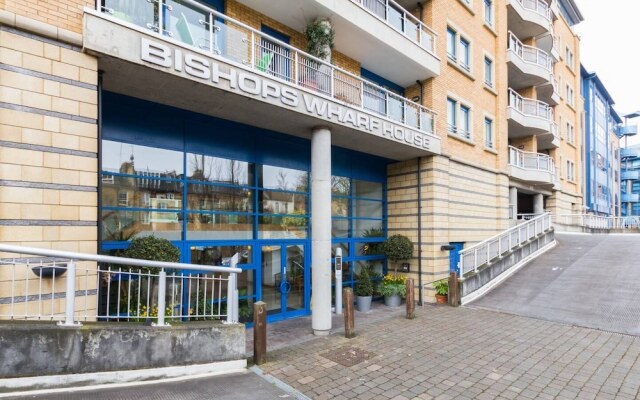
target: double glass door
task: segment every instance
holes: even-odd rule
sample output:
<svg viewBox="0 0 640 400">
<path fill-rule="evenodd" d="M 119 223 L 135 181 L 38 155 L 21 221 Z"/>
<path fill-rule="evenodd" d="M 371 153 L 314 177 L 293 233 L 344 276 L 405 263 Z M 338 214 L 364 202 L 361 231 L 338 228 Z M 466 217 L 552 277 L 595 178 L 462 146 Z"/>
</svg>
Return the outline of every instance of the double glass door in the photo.
<svg viewBox="0 0 640 400">
<path fill-rule="evenodd" d="M 308 293 L 306 289 L 307 275 L 305 267 L 305 246 L 301 244 L 274 243 L 269 245 L 261 245 L 262 301 L 267 302 L 267 310 L 270 315 L 279 314 L 284 317 L 291 316 L 304 313 L 308 299 Z"/>
</svg>

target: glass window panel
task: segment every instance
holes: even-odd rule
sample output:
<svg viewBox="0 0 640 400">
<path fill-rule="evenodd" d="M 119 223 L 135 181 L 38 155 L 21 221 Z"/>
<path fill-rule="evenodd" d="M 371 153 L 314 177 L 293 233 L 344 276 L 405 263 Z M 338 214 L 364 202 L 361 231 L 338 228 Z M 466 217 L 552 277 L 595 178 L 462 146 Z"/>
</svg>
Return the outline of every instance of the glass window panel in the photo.
<svg viewBox="0 0 640 400">
<path fill-rule="evenodd" d="M 106 172 L 113 172 L 125 174 L 138 175 L 153 177 L 172 178 L 182 178 L 183 174 L 183 153 L 176 151 L 104 140 L 102 143 L 102 169 Z"/>
<path fill-rule="evenodd" d="M 371 201 L 367 200 L 355 199 L 353 202 L 353 216 L 363 218 L 383 218 L 383 203 L 380 201 Z"/>
<path fill-rule="evenodd" d="M 259 239 L 303 239 L 307 237 L 308 218 L 304 217 L 278 216 L 261 216 L 259 219 L 259 230 L 258 235 Z"/>
<path fill-rule="evenodd" d="M 139 237 L 152 235 L 170 240 L 180 240 L 182 229 L 182 213 L 178 212 L 144 211 L 118 211 L 104 210 L 102 213 L 102 233 L 104 241 L 129 241 L 135 237 Z"/>
<path fill-rule="evenodd" d="M 345 177 L 336 176 L 332 176 L 332 194 L 342 196 L 349 196 L 351 188 L 351 182 L 349 178 Z"/>
<path fill-rule="evenodd" d="M 274 189 L 305 192 L 308 191 L 308 173 L 304 171 L 279 167 L 264 165 L 262 168 L 260 187 L 267 189 Z"/>
<path fill-rule="evenodd" d="M 383 221 L 379 220 L 373 220 L 353 219 L 353 227 L 354 231 L 353 233 L 353 237 L 363 237 L 372 229 L 381 229 L 382 227 Z"/>
<path fill-rule="evenodd" d="M 275 214 L 306 214 L 307 195 L 303 194 L 264 190 L 259 192 L 260 210 L 262 213 Z"/>
<path fill-rule="evenodd" d="M 235 246 L 193 246 L 190 248 L 191 252 L 191 263 L 201 265 L 228 266 L 231 258 L 237 253 L 239 254 L 239 259 L 238 264 L 250 264 L 252 261 L 252 246 L 246 245 L 239 245 Z"/>
<path fill-rule="evenodd" d="M 346 219 L 340 219 L 332 218 L 332 237 L 337 238 L 347 238 L 349 235 L 349 221 Z"/>
<path fill-rule="evenodd" d="M 169 31 L 174 39 L 189 45 L 201 48 L 209 48 L 209 34 L 205 25 L 208 21 L 209 14 L 200 9 L 187 4 L 183 1 L 167 0 L 165 9 L 166 16 L 165 25 L 165 29 Z"/>
<path fill-rule="evenodd" d="M 354 272 L 356 276 L 359 275 L 362 267 L 366 266 L 370 267 L 373 274 L 373 279 L 378 280 L 382 278 L 384 270 L 384 260 L 369 260 L 365 261 L 355 261 Z"/>
<path fill-rule="evenodd" d="M 376 199 L 383 200 L 383 184 L 379 183 L 360 180 L 354 180 L 353 183 L 354 187 L 353 194 L 354 197 L 360 197 L 372 199 Z"/>
<path fill-rule="evenodd" d="M 233 185 L 239 185 L 250 186 L 254 185 L 253 178 L 254 165 L 246 162 L 190 153 L 187 156 L 187 179 L 208 182 L 223 183 Z"/>
<path fill-rule="evenodd" d="M 155 8 L 153 3 L 138 1 L 106 0 L 104 2 L 105 11 L 109 9 L 113 11 L 112 15 L 115 17 L 127 22 L 132 23 L 148 30 L 148 25 L 154 26 L 157 22 L 154 10 Z"/>
<path fill-rule="evenodd" d="M 332 243 L 332 258 L 335 257 L 337 248 L 341 248 L 342 250 L 342 254 L 343 258 L 350 256 L 349 255 L 349 243 Z"/>
<path fill-rule="evenodd" d="M 332 216 L 348 217 L 349 211 L 349 198 L 332 198 Z"/>
<path fill-rule="evenodd" d="M 116 207 L 148 208 L 169 209 L 182 209 L 183 187 L 181 182 L 142 178 L 138 178 L 119 176 L 114 176 L 109 180 L 103 180 L 102 186 L 101 197 L 103 206 Z"/>
<path fill-rule="evenodd" d="M 187 215 L 187 239 L 192 240 L 222 240 L 253 239 L 253 216 L 232 214 L 198 213 L 191 213 Z"/>
<path fill-rule="evenodd" d="M 447 50 L 448 56 L 454 59 L 456 58 L 456 32 L 451 29 L 452 28 L 447 28 Z"/>
<path fill-rule="evenodd" d="M 455 101 L 451 99 L 447 99 L 447 122 L 449 131 L 455 131 L 456 125 L 457 125 L 456 116 L 456 103 Z"/>
<path fill-rule="evenodd" d="M 236 187 L 195 184 L 194 184 L 188 184 L 188 210 L 225 211 L 248 212 L 253 211 L 253 190 Z"/>
</svg>

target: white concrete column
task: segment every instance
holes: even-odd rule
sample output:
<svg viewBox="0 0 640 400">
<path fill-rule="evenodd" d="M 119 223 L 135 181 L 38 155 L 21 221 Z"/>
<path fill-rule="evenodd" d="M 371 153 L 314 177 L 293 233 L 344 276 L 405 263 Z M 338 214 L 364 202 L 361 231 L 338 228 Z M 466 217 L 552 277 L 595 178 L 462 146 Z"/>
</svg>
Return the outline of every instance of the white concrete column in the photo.
<svg viewBox="0 0 640 400">
<path fill-rule="evenodd" d="M 513 211 L 511 217 L 512 221 L 517 219 L 518 207 L 518 203 L 517 188 L 515 187 L 510 187 L 509 190 L 509 203 L 510 207 Z"/>
<path fill-rule="evenodd" d="M 331 263 L 331 133 L 327 127 L 317 127 L 312 130 L 311 145 L 311 230 L 312 252 L 312 328 L 315 335 L 328 335 L 332 326 L 331 300 L 332 296 L 331 289 L 332 268 Z"/>
<path fill-rule="evenodd" d="M 542 214 L 544 211 L 544 206 L 543 195 L 541 194 L 535 194 L 533 198 L 533 210 L 534 214 Z"/>
</svg>

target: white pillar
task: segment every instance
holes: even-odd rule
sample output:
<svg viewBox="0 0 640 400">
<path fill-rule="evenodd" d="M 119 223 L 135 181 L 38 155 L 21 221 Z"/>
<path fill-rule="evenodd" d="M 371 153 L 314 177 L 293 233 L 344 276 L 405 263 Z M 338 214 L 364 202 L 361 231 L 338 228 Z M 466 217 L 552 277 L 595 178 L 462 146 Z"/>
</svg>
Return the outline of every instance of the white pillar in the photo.
<svg viewBox="0 0 640 400">
<path fill-rule="evenodd" d="M 331 255 L 331 133 L 327 127 L 317 127 L 312 130 L 311 145 L 311 218 L 312 266 L 312 328 L 315 335 L 328 335 L 331 329 L 332 318 L 331 307 L 331 280 L 332 276 Z"/>
<path fill-rule="evenodd" d="M 518 219 L 517 218 L 518 202 L 517 192 L 517 188 L 515 187 L 510 187 L 509 190 L 509 205 L 512 210 L 512 215 L 509 217 L 514 220 Z"/>
<path fill-rule="evenodd" d="M 544 211 L 544 206 L 543 195 L 541 194 L 535 194 L 533 198 L 533 211 L 535 215 L 542 214 Z"/>
</svg>

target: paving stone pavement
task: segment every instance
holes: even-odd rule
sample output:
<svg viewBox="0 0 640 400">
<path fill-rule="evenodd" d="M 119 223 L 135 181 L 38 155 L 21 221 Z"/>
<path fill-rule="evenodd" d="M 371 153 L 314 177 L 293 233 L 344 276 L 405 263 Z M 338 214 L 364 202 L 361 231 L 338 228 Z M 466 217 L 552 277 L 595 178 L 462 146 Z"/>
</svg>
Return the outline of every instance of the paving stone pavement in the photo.
<svg viewBox="0 0 640 400">
<path fill-rule="evenodd" d="M 374 323 L 356 325 L 357 337 L 348 340 L 337 334 L 322 338 L 314 338 L 267 353 L 269 361 L 261 366 L 262 370 L 314 399 L 580 399 L 636 399 L 640 393 L 640 337 L 608 332 L 486 310 L 443 306 L 418 307 L 415 320 L 404 319 L 400 313 L 375 316 Z M 348 368 L 327 358 L 329 351 L 356 354 L 360 351 L 370 353 L 370 358 Z"/>
</svg>

